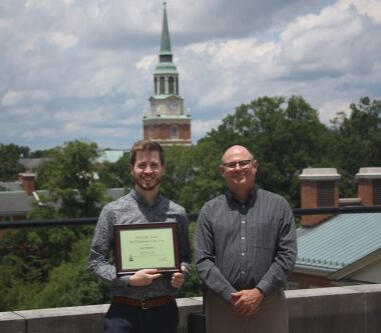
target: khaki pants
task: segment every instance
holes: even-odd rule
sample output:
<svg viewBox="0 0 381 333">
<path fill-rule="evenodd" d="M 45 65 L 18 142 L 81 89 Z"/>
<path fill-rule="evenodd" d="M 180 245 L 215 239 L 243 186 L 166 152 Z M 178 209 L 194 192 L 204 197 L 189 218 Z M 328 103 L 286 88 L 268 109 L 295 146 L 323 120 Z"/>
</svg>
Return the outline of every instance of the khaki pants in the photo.
<svg viewBox="0 0 381 333">
<path fill-rule="evenodd" d="M 209 290 L 206 299 L 206 323 L 207 333 L 288 333 L 288 316 L 286 300 L 283 290 L 279 290 L 264 298 L 261 303 L 259 311 L 250 317 L 241 316 L 234 311 L 231 305 L 226 303 L 218 296 L 210 291 Z"/>
</svg>

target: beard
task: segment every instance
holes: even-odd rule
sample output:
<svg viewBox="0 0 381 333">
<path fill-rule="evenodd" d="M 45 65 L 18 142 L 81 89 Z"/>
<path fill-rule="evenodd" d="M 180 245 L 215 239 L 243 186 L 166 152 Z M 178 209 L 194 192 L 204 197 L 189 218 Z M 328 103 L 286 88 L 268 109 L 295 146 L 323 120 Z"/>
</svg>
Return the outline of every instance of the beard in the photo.
<svg viewBox="0 0 381 333">
<path fill-rule="evenodd" d="M 156 175 L 155 177 L 151 177 L 137 176 L 134 177 L 134 182 L 135 186 L 139 187 L 141 190 L 146 191 L 151 191 L 158 187 L 160 185 L 161 181 L 161 177 Z"/>
</svg>

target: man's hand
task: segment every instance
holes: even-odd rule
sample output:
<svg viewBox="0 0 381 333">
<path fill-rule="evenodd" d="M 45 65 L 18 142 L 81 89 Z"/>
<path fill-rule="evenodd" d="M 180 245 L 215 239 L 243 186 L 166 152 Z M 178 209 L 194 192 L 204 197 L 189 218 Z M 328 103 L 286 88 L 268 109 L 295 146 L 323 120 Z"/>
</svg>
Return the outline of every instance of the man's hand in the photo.
<svg viewBox="0 0 381 333">
<path fill-rule="evenodd" d="M 177 288 L 177 289 L 181 288 L 185 281 L 185 267 L 183 266 L 181 266 L 181 272 L 177 272 L 173 273 L 171 279 L 171 283 L 172 287 Z"/>
<path fill-rule="evenodd" d="M 147 286 L 151 285 L 154 280 L 162 276 L 162 274 L 156 269 L 143 269 L 138 271 L 129 278 L 128 283 L 131 286 Z"/>
<path fill-rule="evenodd" d="M 253 314 L 259 310 L 259 306 L 264 296 L 262 292 L 259 289 L 255 288 L 254 289 L 242 290 L 238 292 L 232 293 L 231 303 L 235 311 L 241 315 L 245 316 L 249 316 Z"/>
</svg>

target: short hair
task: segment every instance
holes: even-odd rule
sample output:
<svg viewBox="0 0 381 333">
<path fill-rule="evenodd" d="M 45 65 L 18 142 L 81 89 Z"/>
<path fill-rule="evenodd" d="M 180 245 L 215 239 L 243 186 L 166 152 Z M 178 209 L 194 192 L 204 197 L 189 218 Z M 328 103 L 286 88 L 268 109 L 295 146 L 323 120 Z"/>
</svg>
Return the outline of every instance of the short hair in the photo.
<svg viewBox="0 0 381 333">
<path fill-rule="evenodd" d="M 162 165 L 164 165 L 164 154 L 162 146 L 158 143 L 150 140 L 139 140 L 133 144 L 130 154 L 130 163 L 133 167 L 134 166 L 136 161 L 136 155 L 138 151 L 158 151 L 161 164 Z"/>
</svg>

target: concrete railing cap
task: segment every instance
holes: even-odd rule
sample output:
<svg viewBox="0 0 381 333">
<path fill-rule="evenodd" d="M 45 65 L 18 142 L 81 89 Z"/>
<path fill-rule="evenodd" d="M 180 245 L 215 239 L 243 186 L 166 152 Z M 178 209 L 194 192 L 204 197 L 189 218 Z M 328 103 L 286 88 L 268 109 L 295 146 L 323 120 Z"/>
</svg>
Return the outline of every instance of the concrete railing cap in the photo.
<svg viewBox="0 0 381 333">
<path fill-rule="evenodd" d="M 302 174 L 299 175 L 299 179 L 302 180 L 315 180 L 313 181 L 320 180 L 339 180 L 341 176 L 338 173 L 336 168 L 304 168 Z"/>
<path fill-rule="evenodd" d="M 362 167 L 364 168 L 360 168 L 358 173 L 355 175 L 356 179 L 381 179 L 381 167 Z"/>
</svg>

